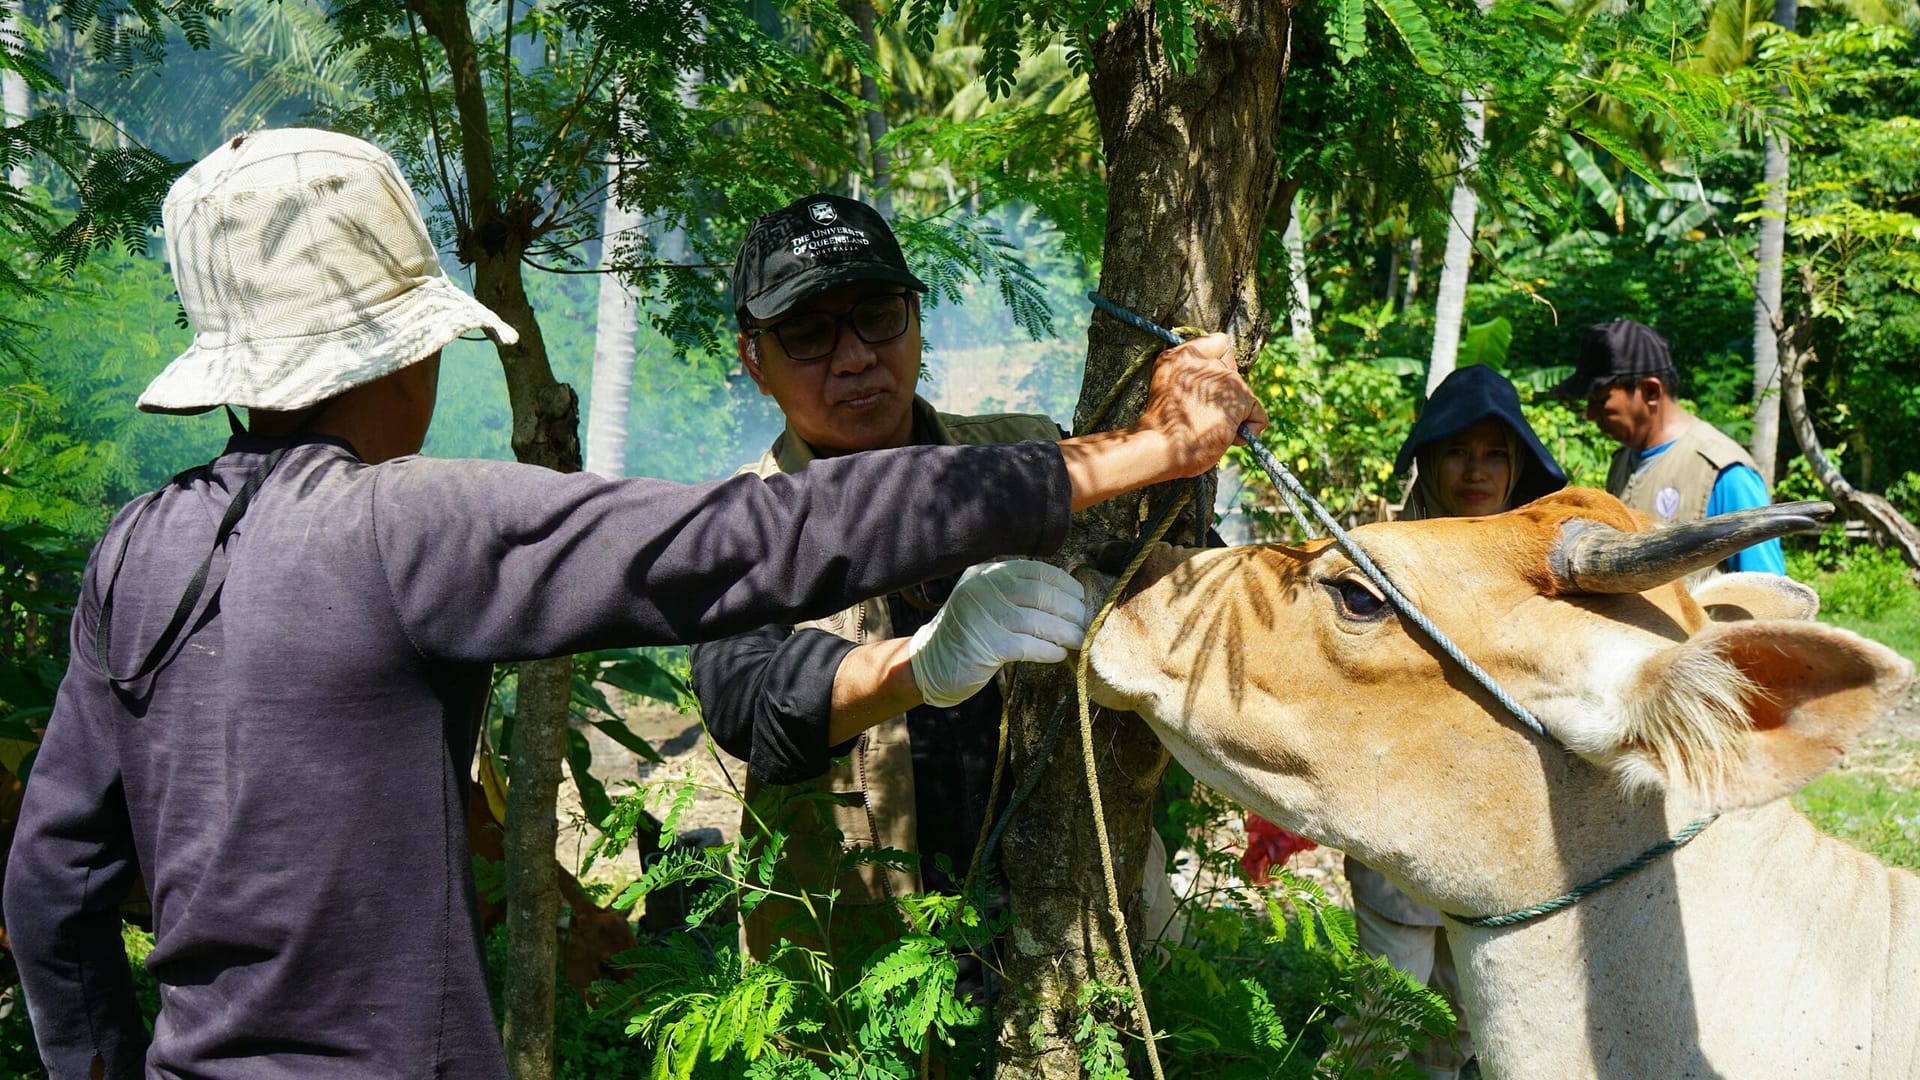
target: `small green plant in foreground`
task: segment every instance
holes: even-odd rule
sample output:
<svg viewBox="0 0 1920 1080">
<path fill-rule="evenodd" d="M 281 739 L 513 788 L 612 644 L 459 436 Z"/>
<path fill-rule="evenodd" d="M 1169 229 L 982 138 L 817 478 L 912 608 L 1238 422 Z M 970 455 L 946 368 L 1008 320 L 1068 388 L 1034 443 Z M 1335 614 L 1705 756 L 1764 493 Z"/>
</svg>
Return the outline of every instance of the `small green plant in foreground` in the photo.
<svg viewBox="0 0 1920 1080">
<path fill-rule="evenodd" d="M 731 913 L 776 900 L 800 906 L 816 928 L 832 924 L 834 896 L 806 893 L 785 877 L 777 856 L 786 837 L 770 828 L 764 837 L 717 849 L 670 850 L 616 901 L 626 907 L 676 883 L 703 890 L 685 930 L 622 955 L 620 981 L 602 987 L 595 1015 L 624 1025 L 651 1077 L 836 1080 L 920 1076 L 936 1064 L 952 1077 L 991 1076 L 995 1027 L 988 1001 L 957 986 L 962 956 L 993 968 L 992 940 L 1007 929 L 982 915 L 983 906 L 955 896 L 921 895 L 895 901 L 907 933 L 863 957 L 833 954 L 829 945 L 785 944 L 763 965 L 740 954 Z M 1272 887 L 1234 887 L 1188 902 L 1186 942 L 1151 944 L 1143 952 L 1147 999 L 1168 1076 L 1219 1080 L 1418 1077 L 1400 1058 L 1413 1040 L 1451 1031 L 1453 1019 L 1440 998 L 1356 948 L 1352 917 L 1310 882 L 1285 874 Z M 1126 988 L 1090 983 L 1080 992 L 1081 1020 L 1073 1036 L 1086 1076 L 1111 1078 L 1144 1075 L 1144 1048 Z M 617 803 L 599 852 L 610 853 L 630 839 L 648 801 L 664 806 L 663 843 L 694 794 L 689 780 L 651 785 Z M 1189 837 L 1210 835 L 1210 813 L 1229 811 L 1204 800 Z M 890 861 L 912 857 L 900 852 L 864 852 L 852 857 Z M 1232 853 L 1202 849 L 1202 860 L 1230 866 Z M 777 807 L 755 805 L 762 821 L 779 821 Z M 994 993 L 1017 995 L 1023 990 L 997 979 Z"/>
</svg>

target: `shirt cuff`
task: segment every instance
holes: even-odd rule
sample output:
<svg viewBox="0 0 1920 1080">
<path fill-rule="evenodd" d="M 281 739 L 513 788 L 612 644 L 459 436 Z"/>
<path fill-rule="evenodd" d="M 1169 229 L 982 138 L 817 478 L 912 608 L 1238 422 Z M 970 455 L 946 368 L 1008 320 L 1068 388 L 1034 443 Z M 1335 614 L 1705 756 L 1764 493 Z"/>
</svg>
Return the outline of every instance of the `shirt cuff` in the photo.
<svg viewBox="0 0 1920 1080">
<path fill-rule="evenodd" d="M 828 744 L 834 682 L 844 657 L 856 647 L 855 643 L 825 631 L 804 629 L 787 638 L 775 651 L 767 671 L 749 766 L 754 775 L 764 783 L 789 784 L 811 780 L 826 773 L 833 758 L 850 752 L 856 739 L 832 746 Z"/>
</svg>

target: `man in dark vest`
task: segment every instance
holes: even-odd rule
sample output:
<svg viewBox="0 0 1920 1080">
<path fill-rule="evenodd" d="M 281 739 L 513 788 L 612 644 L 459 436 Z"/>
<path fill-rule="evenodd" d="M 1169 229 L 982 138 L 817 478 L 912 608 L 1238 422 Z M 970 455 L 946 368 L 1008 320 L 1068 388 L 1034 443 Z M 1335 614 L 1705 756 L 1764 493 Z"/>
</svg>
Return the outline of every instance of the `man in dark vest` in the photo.
<svg viewBox="0 0 1920 1080">
<path fill-rule="evenodd" d="M 1585 415 L 1621 446 L 1611 461 L 1606 490 L 1659 523 L 1686 522 L 1770 503 L 1770 495 L 1746 449 L 1685 409 L 1677 397 L 1678 378 L 1667 341 L 1650 327 L 1626 318 L 1589 326 L 1582 336 L 1576 372 L 1553 389 L 1556 397 L 1585 403 Z M 1721 564 L 1723 570 L 1786 573 L 1779 540 L 1771 540 L 1738 553 Z"/>
<path fill-rule="evenodd" d="M 831 935 L 798 903 L 769 898 L 746 915 L 744 931 L 748 953 L 765 962 L 784 940 L 831 948 L 835 963 L 851 965 L 904 930 L 893 900 L 913 893 L 959 893 L 988 813 L 1003 702 L 994 676 L 1009 661 L 1059 659 L 1078 645 L 1085 624 L 1080 585 L 1055 566 L 1018 560 L 994 562 L 868 599 L 822 620 L 772 625 L 694 649 L 693 684 L 715 741 L 749 766 L 747 796 L 788 795 L 775 821 L 749 811 L 742 832 L 755 836 L 770 826 L 786 836 L 781 865 L 808 891 L 831 900 Z M 738 254 L 732 275 L 741 362 L 762 391 L 780 404 L 787 428 L 746 472 L 773 479 L 849 453 L 914 446 L 996 444 L 1062 437 L 1053 419 L 1033 414 L 953 415 L 939 412 L 915 393 L 921 366 L 920 279 L 909 270 L 892 230 L 874 209 L 856 200 L 823 194 L 803 198 L 756 220 Z M 883 862 L 847 857 L 872 848 L 918 853 L 918 862 Z M 962 958 L 961 987 L 978 977 L 973 957 Z M 964 641 L 965 659 L 947 661 Z"/>
</svg>

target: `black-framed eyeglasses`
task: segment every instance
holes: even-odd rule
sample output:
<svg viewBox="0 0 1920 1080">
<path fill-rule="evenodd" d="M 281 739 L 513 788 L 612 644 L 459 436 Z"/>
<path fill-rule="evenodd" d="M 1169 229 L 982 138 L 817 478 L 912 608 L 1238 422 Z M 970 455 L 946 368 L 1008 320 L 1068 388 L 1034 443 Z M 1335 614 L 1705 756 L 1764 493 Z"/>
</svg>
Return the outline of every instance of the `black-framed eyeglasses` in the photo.
<svg viewBox="0 0 1920 1080">
<path fill-rule="evenodd" d="M 858 338 L 868 344 L 879 344 L 894 340 L 906 332 L 910 321 L 908 293 L 900 292 L 871 295 L 856 302 L 846 313 L 838 315 L 824 312 L 801 313 L 767 326 L 748 330 L 748 336 L 753 339 L 770 332 L 775 335 L 788 359 L 798 363 L 824 359 L 836 350 L 842 324 L 849 324 Z"/>
</svg>

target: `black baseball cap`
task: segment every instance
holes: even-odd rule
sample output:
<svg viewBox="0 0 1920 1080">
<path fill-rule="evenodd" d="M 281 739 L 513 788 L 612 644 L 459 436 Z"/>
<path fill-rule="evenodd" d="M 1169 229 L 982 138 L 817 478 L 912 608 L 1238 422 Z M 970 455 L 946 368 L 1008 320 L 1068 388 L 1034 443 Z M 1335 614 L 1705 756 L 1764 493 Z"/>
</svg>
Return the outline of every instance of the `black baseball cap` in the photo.
<svg viewBox="0 0 1920 1080">
<path fill-rule="evenodd" d="M 1677 378 L 1668 342 L 1650 327 L 1629 319 L 1620 318 L 1607 322 L 1590 325 L 1582 334 L 1575 372 L 1552 389 L 1554 397 L 1575 401 L 1582 400 L 1605 385 L 1623 380 L 1650 377 L 1660 378 L 1670 390 L 1676 388 Z"/>
<path fill-rule="evenodd" d="M 732 287 L 736 316 L 744 329 L 749 317 L 763 319 L 778 315 L 809 295 L 849 282 L 876 280 L 892 282 L 924 294 L 928 287 L 908 269 L 893 231 L 875 210 L 862 202 L 831 194 L 813 194 L 756 218 L 737 254 L 732 273 Z"/>
</svg>

